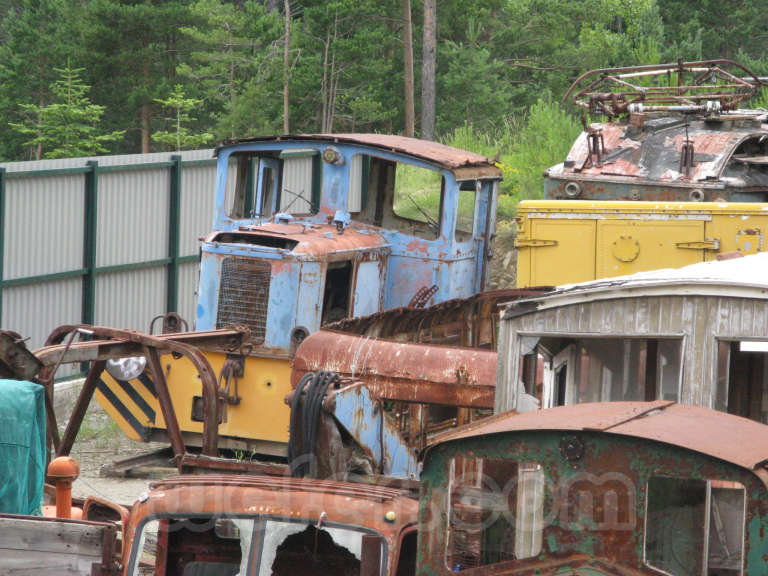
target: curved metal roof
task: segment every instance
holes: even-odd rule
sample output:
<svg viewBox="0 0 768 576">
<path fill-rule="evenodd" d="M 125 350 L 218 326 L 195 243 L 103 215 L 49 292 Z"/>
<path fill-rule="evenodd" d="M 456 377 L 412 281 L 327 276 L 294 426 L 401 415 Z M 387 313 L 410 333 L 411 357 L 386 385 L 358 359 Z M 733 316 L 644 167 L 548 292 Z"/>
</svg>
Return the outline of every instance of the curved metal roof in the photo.
<svg viewBox="0 0 768 576">
<path fill-rule="evenodd" d="M 578 302 L 657 295 L 678 294 L 682 296 L 695 295 L 712 295 L 754 298 L 768 298 L 768 251 L 756 254 L 718 261 L 701 262 L 675 269 L 661 269 L 561 286 L 548 293 L 515 301 L 508 304 L 503 314 L 504 318 L 514 317 L 553 307 L 569 305 Z"/>
<path fill-rule="evenodd" d="M 501 179 L 501 170 L 488 158 L 479 154 L 455 148 L 435 142 L 395 135 L 356 133 L 341 133 L 339 134 L 307 134 L 255 137 L 225 141 L 216 150 L 216 154 L 222 148 L 245 143 L 272 142 L 324 142 L 342 144 L 356 144 L 379 149 L 384 151 L 412 156 L 429 162 L 452 171 L 459 169 L 472 168 L 478 169 L 480 178 Z"/>
<path fill-rule="evenodd" d="M 745 418 L 705 408 L 678 404 L 667 401 L 649 402 L 620 402 L 586 403 L 521 413 L 507 412 L 493 416 L 437 436 L 429 448 L 443 443 L 500 433 L 538 431 L 581 431 L 600 432 L 655 441 L 701 453 L 752 470 L 764 467 L 768 457 L 768 426 Z"/>
</svg>

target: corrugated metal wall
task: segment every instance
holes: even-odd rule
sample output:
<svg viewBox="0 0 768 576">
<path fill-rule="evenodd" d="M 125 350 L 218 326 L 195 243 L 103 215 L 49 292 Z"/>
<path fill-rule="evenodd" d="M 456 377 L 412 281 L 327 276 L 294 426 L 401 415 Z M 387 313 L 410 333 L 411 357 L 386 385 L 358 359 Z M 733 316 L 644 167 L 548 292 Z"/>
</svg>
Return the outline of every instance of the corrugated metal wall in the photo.
<svg viewBox="0 0 768 576">
<path fill-rule="evenodd" d="M 195 292 L 198 274 L 199 237 L 208 232 L 212 223 L 216 175 L 216 166 L 212 150 L 183 151 L 178 161 L 171 153 L 63 159 L 0 164 L 0 214 L 5 215 L 0 222 L 3 261 L 0 270 L 0 326 L 30 338 L 28 344 L 33 349 L 41 346 L 52 329 L 62 324 L 84 322 L 91 308 L 92 323 L 147 331 L 152 318 L 169 310 L 169 280 L 178 277 L 176 310 L 193 325 L 195 307 Z M 178 248 L 171 246 L 170 226 L 176 209 L 178 221 Z M 85 198 L 95 197 L 95 211 L 89 216 Z M 174 171 L 181 176 L 174 206 Z M 96 233 L 92 243 L 86 241 L 89 224 Z M 93 299 L 86 288 L 89 276 L 93 279 Z M 88 196 L 88 179 L 95 183 Z M 89 249 L 93 251 L 90 269 L 88 265 Z"/>
<path fill-rule="evenodd" d="M 639 295 L 635 297 L 588 301 L 555 307 L 514 317 L 504 318 L 501 322 L 499 342 L 499 384 L 497 388 L 495 411 L 500 412 L 515 408 L 520 370 L 520 338 L 529 335 L 541 335 L 571 337 L 579 336 L 680 337 L 683 342 L 683 364 L 680 402 L 713 408 L 715 386 L 717 377 L 717 340 L 765 339 L 765 328 L 768 321 L 768 302 L 756 288 L 754 298 L 727 296 L 704 296 L 673 294 L 662 296 Z"/>
</svg>

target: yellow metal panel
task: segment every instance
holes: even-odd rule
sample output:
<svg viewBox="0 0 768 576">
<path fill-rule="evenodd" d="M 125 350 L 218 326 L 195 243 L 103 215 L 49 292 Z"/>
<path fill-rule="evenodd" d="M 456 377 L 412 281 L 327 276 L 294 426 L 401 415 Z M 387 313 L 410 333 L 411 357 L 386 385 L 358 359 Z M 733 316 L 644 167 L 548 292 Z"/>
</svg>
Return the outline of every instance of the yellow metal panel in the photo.
<svg viewBox="0 0 768 576">
<path fill-rule="evenodd" d="M 546 219 L 530 218 L 531 237 L 527 240 L 531 246 L 519 248 L 521 256 L 529 258 L 528 283 L 517 282 L 520 287 L 530 286 L 555 285 L 577 282 L 593 278 L 595 270 L 595 221 L 574 219 Z"/>
<path fill-rule="evenodd" d="M 663 268 L 676 268 L 704 260 L 704 250 L 700 248 L 681 248 L 676 245 L 681 243 L 700 242 L 704 240 L 704 221 L 679 219 L 645 221 L 641 219 L 630 220 L 597 220 L 597 255 L 596 278 L 610 277 Z"/>
<path fill-rule="evenodd" d="M 731 213 L 718 213 L 714 215 L 711 222 L 707 224 L 707 237 L 720 238 L 720 253 L 740 251 L 745 254 L 751 254 L 767 250 L 763 239 L 768 228 L 768 206 L 760 204 L 765 210 L 748 212 L 742 211 Z M 709 254 L 707 259 L 715 259 L 716 254 Z"/>
<path fill-rule="evenodd" d="M 290 364 L 288 360 L 282 359 L 247 357 L 244 374 L 238 383 L 239 404 L 225 406 L 224 419 L 219 427 L 219 435 L 242 439 L 287 443 L 290 411 L 284 400 L 290 390 Z M 132 419 L 144 426 L 165 429 L 165 423 L 156 397 L 137 379 L 125 384 L 133 388 L 133 393 L 129 394 L 105 372 L 102 379 L 114 395 L 112 401 L 102 394 L 97 392 L 97 400 L 128 436 L 139 441 L 139 436 L 127 420 Z M 191 419 L 194 396 L 202 396 L 202 385 L 191 363 L 186 358 L 174 359 L 170 354 L 161 358 L 177 419 L 183 432 L 201 434 L 203 429 L 202 423 Z M 207 356 L 215 373 L 219 373 L 226 358 L 225 354 L 208 352 Z M 146 406 L 155 411 L 154 423 L 149 421 L 145 413 Z M 143 399 L 144 410 L 138 403 Z"/>
</svg>

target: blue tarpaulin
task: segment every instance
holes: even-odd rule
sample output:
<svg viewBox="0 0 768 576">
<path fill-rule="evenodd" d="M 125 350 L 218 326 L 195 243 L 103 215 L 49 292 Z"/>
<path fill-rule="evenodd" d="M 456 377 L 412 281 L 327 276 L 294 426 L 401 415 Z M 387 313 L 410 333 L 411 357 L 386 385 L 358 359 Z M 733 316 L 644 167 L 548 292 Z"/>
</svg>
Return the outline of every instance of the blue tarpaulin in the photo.
<svg viewBox="0 0 768 576">
<path fill-rule="evenodd" d="M 43 491 L 46 460 L 46 437 L 45 398 L 44 390 L 41 385 L 30 382 L 0 379 L 0 464 L 0 512 L 20 514 L 39 514 Z"/>
</svg>

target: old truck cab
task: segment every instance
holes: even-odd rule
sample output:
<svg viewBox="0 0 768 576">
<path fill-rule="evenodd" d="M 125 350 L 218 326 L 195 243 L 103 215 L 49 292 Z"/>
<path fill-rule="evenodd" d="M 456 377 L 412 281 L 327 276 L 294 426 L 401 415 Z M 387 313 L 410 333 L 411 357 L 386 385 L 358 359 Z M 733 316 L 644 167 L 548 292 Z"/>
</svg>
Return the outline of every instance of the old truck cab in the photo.
<svg viewBox="0 0 768 576">
<path fill-rule="evenodd" d="M 439 144 L 397 136 L 362 134 L 337 134 L 255 138 L 228 142 L 216 149 L 218 163 L 213 230 L 202 240 L 196 328 L 200 332 L 237 325 L 250 330 L 245 346 L 236 353 L 205 352 L 208 360 L 221 381 L 220 447 L 285 456 L 290 408 L 283 401 L 290 392 L 290 356 L 301 341 L 327 323 L 405 305 L 423 305 L 471 295 L 485 287 L 495 218 L 497 185 L 502 173 L 488 158 Z M 151 374 L 143 371 L 140 375 L 105 376 L 96 396 L 126 434 L 140 441 L 166 437 Z M 200 444 L 204 404 L 196 376 L 189 365 L 167 356 L 162 360 L 182 434 L 188 444 Z"/>
<path fill-rule="evenodd" d="M 415 570 L 417 501 L 405 490 L 328 481 L 254 476 L 204 476 L 170 478 L 154 485 L 132 508 L 129 525 L 124 536 L 124 576 L 186 576 L 255 575 L 292 576 L 304 574 L 323 576 L 412 576 Z"/>
<path fill-rule="evenodd" d="M 674 576 L 757 575 L 768 571 L 768 473 L 766 466 L 768 427 L 746 419 L 702 408 L 661 401 L 582 404 L 520 414 L 506 413 L 446 434 L 428 449 L 424 462 L 420 503 L 418 574 L 425 576 L 462 573 L 469 575 L 591 575 L 636 576 L 650 574 Z"/>
</svg>

